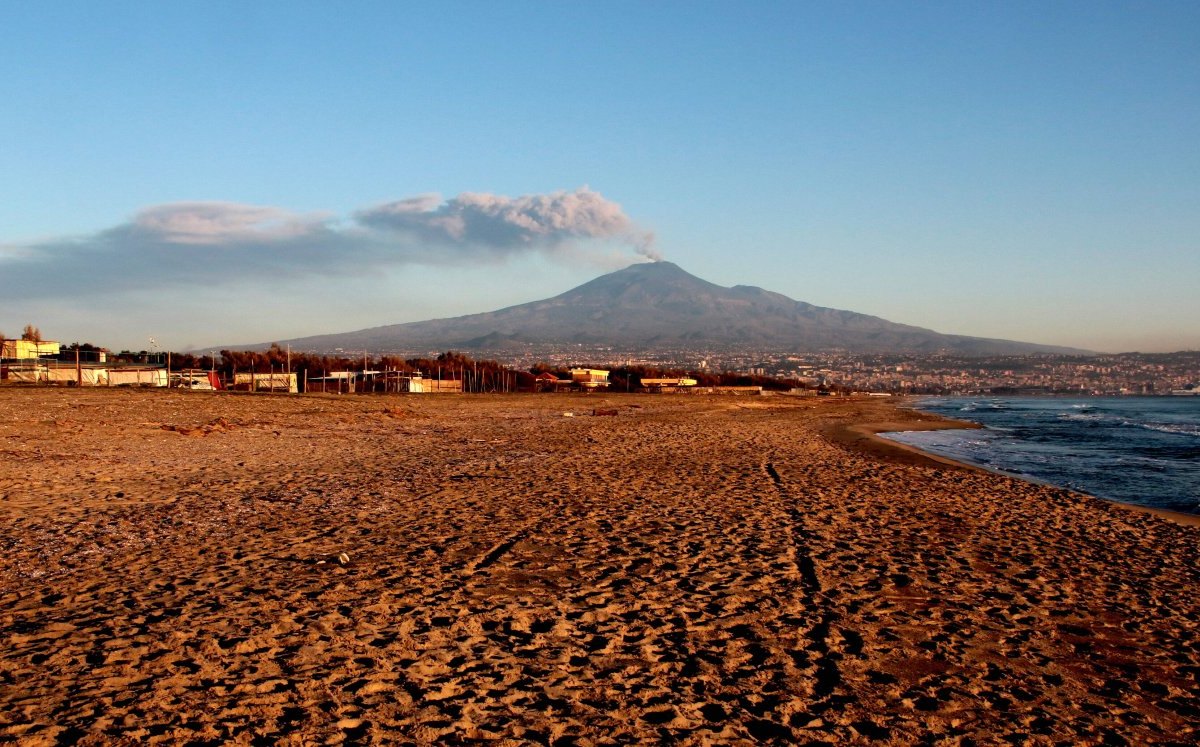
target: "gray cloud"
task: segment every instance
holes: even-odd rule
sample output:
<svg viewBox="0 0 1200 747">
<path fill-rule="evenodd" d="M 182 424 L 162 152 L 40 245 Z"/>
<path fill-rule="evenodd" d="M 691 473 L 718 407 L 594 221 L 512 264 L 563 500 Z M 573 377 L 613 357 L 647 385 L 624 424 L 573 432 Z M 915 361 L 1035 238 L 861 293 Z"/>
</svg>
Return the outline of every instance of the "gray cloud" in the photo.
<svg viewBox="0 0 1200 747">
<path fill-rule="evenodd" d="M 488 194 L 466 193 L 444 202 L 436 195 L 427 195 L 385 204 L 357 213 L 356 218 L 364 225 L 447 246 L 478 247 L 512 251 L 559 246 L 573 241 L 589 239 L 614 239 L 630 245 L 640 254 L 651 259 L 660 259 L 653 252 L 653 235 L 636 227 L 617 204 L 586 187 L 574 191 L 512 198 Z"/>
<path fill-rule="evenodd" d="M 444 202 L 438 195 L 424 195 L 388 203 L 357 212 L 349 221 L 338 221 L 326 214 L 300 214 L 280 208 L 223 202 L 170 203 L 143 209 L 128 222 L 90 236 L 0 248 L 0 294 L 13 298 L 79 296 L 170 286 L 205 286 L 247 279 L 367 273 L 387 266 L 499 261 L 521 253 L 542 253 L 563 259 L 610 265 L 630 260 L 629 252 L 655 260 L 652 235 L 637 228 L 616 203 L 585 187 L 575 191 L 513 198 L 487 194 L 465 193 Z M 624 259 L 614 261 L 613 246 L 624 247 Z"/>
</svg>

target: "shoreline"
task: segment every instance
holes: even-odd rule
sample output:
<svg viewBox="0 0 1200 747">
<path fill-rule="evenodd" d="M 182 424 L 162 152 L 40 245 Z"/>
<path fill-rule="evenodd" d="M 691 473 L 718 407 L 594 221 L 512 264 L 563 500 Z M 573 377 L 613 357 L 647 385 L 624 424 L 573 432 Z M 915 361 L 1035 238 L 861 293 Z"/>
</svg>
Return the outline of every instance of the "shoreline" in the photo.
<svg viewBox="0 0 1200 747">
<path fill-rule="evenodd" d="M 1126 510 L 1158 517 L 1186 526 L 1200 526 L 1200 515 L 1128 503 L 1091 494 L 1065 487 L 1027 475 L 1008 472 L 944 456 L 909 445 L 888 439 L 879 434 L 894 432 L 915 432 L 935 430 L 972 430 L 987 429 L 984 425 L 970 421 L 953 419 L 921 410 L 906 399 L 888 403 L 898 412 L 912 412 L 921 415 L 916 419 L 900 419 L 889 421 L 846 424 L 832 427 L 827 434 L 830 439 L 849 448 L 854 448 L 866 453 L 903 462 L 932 464 L 951 468 L 983 472 L 1064 490 Z"/>
</svg>

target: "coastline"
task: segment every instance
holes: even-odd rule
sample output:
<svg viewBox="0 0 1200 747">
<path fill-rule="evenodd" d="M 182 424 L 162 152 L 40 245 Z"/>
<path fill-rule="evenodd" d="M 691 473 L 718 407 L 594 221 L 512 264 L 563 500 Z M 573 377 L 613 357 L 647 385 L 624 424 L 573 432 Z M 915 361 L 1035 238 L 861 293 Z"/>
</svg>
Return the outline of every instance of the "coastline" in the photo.
<svg viewBox="0 0 1200 747">
<path fill-rule="evenodd" d="M 833 743 L 1194 741 L 1196 735 L 1200 559 L 1196 529 L 1124 511 L 1093 498 L 874 444 L 870 424 L 934 427 L 936 420 L 890 403 L 791 397 L 564 395 L 233 396 L 195 392 L 0 389 L 0 739 L 24 744 L 187 743 L 538 742 Z"/>
<path fill-rule="evenodd" d="M 849 422 L 838 421 L 825 425 L 821 430 L 822 434 L 832 442 L 873 456 L 897 463 L 931 465 L 976 471 L 993 472 L 980 466 L 953 459 L 881 437 L 881 433 L 894 432 L 940 430 L 972 430 L 983 429 L 981 425 L 967 421 L 951 419 L 931 413 L 901 407 L 901 402 L 892 401 L 864 400 L 869 403 L 890 407 L 887 419 L 880 420 L 877 413 L 862 412 L 853 416 Z"/>
<path fill-rule="evenodd" d="M 834 425 L 827 428 L 826 435 L 833 442 L 887 459 L 902 462 L 933 464 L 958 469 L 978 471 L 1058 488 L 1129 511 L 1154 516 L 1187 526 L 1200 526 L 1200 515 L 1138 505 L 1092 495 L 1053 484 L 1030 476 L 1011 473 L 947 457 L 906 444 L 890 440 L 880 435 L 884 433 L 938 430 L 974 430 L 986 427 L 970 421 L 953 419 L 918 409 L 907 400 L 889 402 L 897 413 L 911 412 L 918 413 L 918 417 Z"/>
</svg>

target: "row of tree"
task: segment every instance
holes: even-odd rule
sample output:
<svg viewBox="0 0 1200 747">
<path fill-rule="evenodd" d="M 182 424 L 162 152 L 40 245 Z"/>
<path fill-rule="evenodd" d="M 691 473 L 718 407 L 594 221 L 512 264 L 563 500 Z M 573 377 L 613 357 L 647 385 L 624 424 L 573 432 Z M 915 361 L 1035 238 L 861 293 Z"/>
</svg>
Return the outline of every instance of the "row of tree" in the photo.
<svg viewBox="0 0 1200 747">
<path fill-rule="evenodd" d="M 39 342 L 43 340 L 40 330 L 35 326 L 31 324 L 26 324 L 19 339 L 26 341 Z M 0 330 L 0 342 L 9 338 Z"/>
</svg>

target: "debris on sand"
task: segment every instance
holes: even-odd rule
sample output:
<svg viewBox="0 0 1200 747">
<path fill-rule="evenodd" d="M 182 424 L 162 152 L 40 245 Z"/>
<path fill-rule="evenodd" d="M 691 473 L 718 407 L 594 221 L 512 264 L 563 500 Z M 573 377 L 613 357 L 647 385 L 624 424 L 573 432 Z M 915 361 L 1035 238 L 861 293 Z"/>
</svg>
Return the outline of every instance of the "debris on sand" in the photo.
<svg viewBox="0 0 1200 747">
<path fill-rule="evenodd" d="M 215 432 L 219 432 L 232 430 L 237 426 L 223 417 L 219 417 L 214 420 L 204 425 L 196 427 L 181 426 L 172 424 L 162 424 L 160 428 L 166 431 L 175 432 L 185 436 L 205 436 Z"/>
</svg>

